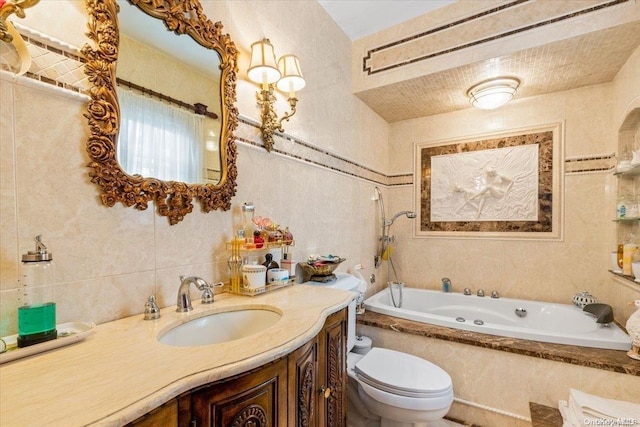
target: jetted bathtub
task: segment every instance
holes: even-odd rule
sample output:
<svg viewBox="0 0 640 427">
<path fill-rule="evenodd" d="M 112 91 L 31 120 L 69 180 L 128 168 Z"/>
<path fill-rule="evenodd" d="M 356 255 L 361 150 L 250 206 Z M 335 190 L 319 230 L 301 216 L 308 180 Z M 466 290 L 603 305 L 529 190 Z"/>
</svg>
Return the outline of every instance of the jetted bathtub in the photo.
<svg viewBox="0 0 640 427">
<path fill-rule="evenodd" d="M 365 300 L 365 308 L 374 312 L 430 324 L 494 335 L 545 342 L 606 349 L 627 350 L 631 349 L 631 341 L 628 335 L 613 323 L 606 326 L 596 323 L 594 316 L 573 305 L 560 304 L 504 298 L 481 297 L 459 293 L 446 293 L 437 291 L 404 287 L 401 308 L 394 307 L 388 287 Z M 399 302 L 399 291 L 394 287 L 394 301 Z"/>
</svg>

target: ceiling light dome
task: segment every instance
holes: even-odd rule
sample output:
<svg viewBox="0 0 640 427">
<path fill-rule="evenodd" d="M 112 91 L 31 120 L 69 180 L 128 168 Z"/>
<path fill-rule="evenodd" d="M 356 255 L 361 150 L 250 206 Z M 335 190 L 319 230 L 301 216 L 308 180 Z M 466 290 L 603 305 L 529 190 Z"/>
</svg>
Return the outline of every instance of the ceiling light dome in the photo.
<svg viewBox="0 0 640 427">
<path fill-rule="evenodd" d="M 506 104 L 512 99 L 521 83 L 519 79 L 511 77 L 500 77 L 492 79 L 486 80 L 471 87 L 466 94 L 470 101 L 471 105 L 477 108 L 489 110 L 494 109 Z"/>
</svg>

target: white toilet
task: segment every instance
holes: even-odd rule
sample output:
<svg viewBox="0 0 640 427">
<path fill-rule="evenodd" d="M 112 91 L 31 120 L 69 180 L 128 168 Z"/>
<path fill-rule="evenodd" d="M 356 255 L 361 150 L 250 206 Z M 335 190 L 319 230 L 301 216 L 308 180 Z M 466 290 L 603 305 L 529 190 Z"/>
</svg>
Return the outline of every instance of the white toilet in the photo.
<svg viewBox="0 0 640 427">
<path fill-rule="evenodd" d="M 429 427 L 437 424 L 448 413 L 454 398 L 451 378 L 443 369 L 428 361 L 415 356 L 393 350 L 371 347 L 371 340 L 366 337 L 356 337 L 355 300 L 349 305 L 348 334 L 348 400 L 347 423 L 348 427 L 410 427 Z M 360 280 L 350 274 L 336 273 L 337 280 L 326 284 L 307 282 L 307 284 L 356 291 Z"/>
</svg>

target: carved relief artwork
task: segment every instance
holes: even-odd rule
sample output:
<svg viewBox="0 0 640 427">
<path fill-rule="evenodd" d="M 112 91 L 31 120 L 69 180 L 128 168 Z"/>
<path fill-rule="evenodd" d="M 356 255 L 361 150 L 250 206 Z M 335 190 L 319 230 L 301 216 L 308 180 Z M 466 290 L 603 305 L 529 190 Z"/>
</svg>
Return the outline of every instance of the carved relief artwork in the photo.
<svg viewBox="0 0 640 427">
<path fill-rule="evenodd" d="M 327 403 L 327 417 L 326 421 L 328 426 L 339 427 L 343 426 L 343 421 L 338 414 L 343 414 L 343 379 L 341 366 L 341 362 L 344 358 L 343 350 L 344 336 L 341 328 L 334 328 L 331 334 L 328 338 L 328 357 L 327 372 L 329 386 L 332 391 L 331 395 Z"/>
<path fill-rule="evenodd" d="M 234 419 L 230 427 L 266 427 L 269 425 L 268 420 L 266 413 L 264 409 L 258 405 L 250 405 L 241 411 Z"/>
<path fill-rule="evenodd" d="M 557 240 L 562 238 L 563 170 L 563 123 L 556 123 L 523 129 L 453 141 L 440 141 L 433 143 L 416 144 L 415 161 L 415 174 L 417 210 L 420 214 L 415 233 L 416 237 L 459 237 L 513 239 L 544 239 Z"/>
<path fill-rule="evenodd" d="M 432 156 L 431 161 L 432 178 L 431 183 L 431 221 L 538 221 L 538 144 L 521 146 L 483 150 L 463 153 Z"/>
<path fill-rule="evenodd" d="M 313 388 L 314 384 L 314 380 L 315 364 L 312 362 L 307 362 L 300 371 L 298 399 L 298 422 L 300 427 L 306 427 L 310 425 L 313 418 L 313 409 L 315 405 Z"/>
</svg>

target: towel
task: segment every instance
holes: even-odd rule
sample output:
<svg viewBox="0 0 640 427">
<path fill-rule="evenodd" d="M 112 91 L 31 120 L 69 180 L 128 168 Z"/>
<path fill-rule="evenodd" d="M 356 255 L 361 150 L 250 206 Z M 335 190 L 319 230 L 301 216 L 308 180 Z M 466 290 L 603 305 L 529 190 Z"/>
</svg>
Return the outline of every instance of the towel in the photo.
<svg viewBox="0 0 640 427">
<path fill-rule="evenodd" d="M 640 404 L 624 401 L 604 398 L 586 393 L 575 389 L 570 389 L 570 393 L 568 401 L 560 400 L 558 406 L 563 419 L 563 427 L 578 427 L 600 425 L 615 425 L 620 422 L 634 425 L 640 422 Z"/>
<path fill-rule="evenodd" d="M 570 412 L 568 406 L 568 402 L 561 399 L 558 403 L 558 407 L 560 412 L 563 419 L 563 422 L 562 427 L 576 427 L 576 424 L 573 423 Z"/>
<path fill-rule="evenodd" d="M 586 393 L 575 389 L 570 389 L 569 407 L 573 403 L 581 412 L 586 418 L 615 420 L 618 419 L 634 419 L 640 423 L 640 404 L 624 401 L 604 398 Z"/>
</svg>

